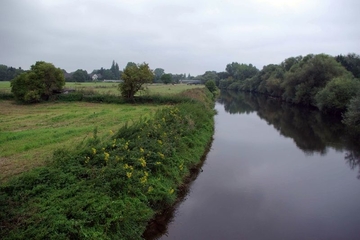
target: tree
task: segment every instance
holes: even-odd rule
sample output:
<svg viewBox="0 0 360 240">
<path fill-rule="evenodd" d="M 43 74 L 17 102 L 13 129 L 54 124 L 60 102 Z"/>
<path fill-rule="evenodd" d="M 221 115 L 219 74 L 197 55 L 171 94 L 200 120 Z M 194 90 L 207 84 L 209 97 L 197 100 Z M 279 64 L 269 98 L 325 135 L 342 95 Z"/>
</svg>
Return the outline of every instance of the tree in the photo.
<svg viewBox="0 0 360 240">
<path fill-rule="evenodd" d="M 360 56 L 354 53 L 349 53 L 349 54 L 345 56 L 341 55 L 335 57 L 336 61 L 342 64 L 347 70 L 353 74 L 355 78 L 360 78 Z"/>
<path fill-rule="evenodd" d="M 161 81 L 165 84 L 173 83 L 172 82 L 172 78 L 171 74 L 163 74 L 161 77 Z"/>
<path fill-rule="evenodd" d="M 85 82 L 90 80 L 90 76 L 88 74 L 86 70 L 79 69 L 75 71 L 72 75 L 73 80 L 76 82 Z"/>
<path fill-rule="evenodd" d="M 161 78 L 164 73 L 164 69 L 160 68 L 156 68 L 154 71 L 154 76 L 155 74 L 154 81 L 155 82 L 160 82 L 161 80 Z"/>
<path fill-rule="evenodd" d="M 119 84 L 119 89 L 123 97 L 129 99 L 133 99 L 136 92 L 143 89 L 143 84 L 147 83 L 151 83 L 154 77 L 154 75 L 152 71 L 147 63 L 143 63 L 141 64 L 136 65 L 128 64 L 127 66 L 124 70 L 121 77 L 124 82 Z"/>
<path fill-rule="evenodd" d="M 32 65 L 29 71 L 21 74 L 15 78 L 11 82 L 11 90 L 17 100 L 24 102 L 38 102 L 41 100 L 47 100 L 53 95 L 61 91 L 63 86 L 65 85 L 65 80 L 63 72 L 60 68 L 56 68 L 53 64 L 42 61 L 39 61 Z"/>
<path fill-rule="evenodd" d="M 334 78 L 326 84 L 326 86 L 315 95 L 316 105 L 320 110 L 327 112 L 332 112 L 336 113 L 345 111 L 347 106 L 352 98 L 356 96 L 356 95 L 360 90 L 360 81 L 356 79 L 352 78 L 338 77 L 339 78 Z"/>
</svg>

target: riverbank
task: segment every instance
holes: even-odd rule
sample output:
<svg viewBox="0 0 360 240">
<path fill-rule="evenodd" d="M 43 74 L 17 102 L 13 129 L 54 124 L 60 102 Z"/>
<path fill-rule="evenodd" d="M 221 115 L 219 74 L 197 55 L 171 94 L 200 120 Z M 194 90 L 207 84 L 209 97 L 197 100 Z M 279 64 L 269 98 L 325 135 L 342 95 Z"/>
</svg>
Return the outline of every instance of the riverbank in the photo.
<svg viewBox="0 0 360 240">
<path fill-rule="evenodd" d="M 60 149 L 55 152 L 52 162 L 46 166 L 35 169 L 2 185 L 0 189 L 0 210 L 1 234 L 4 239 L 38 238 L 77 239 L 140 239 L 148 223 L 156 214 L 176 201 L 178 188 L 190 173 L 189 169 L 198 164 L 211 139 L 214 129 L 213 95 L 205 89 L 194 89 L 186 92 L 182 96 L 197 98 L 178 104 L 164 107 L 151 118 L 143 118 L 130 126 L 126 125 L 113 134 L 111 140 L 103 141 L 98 137 L 95 128 L 92 138 L 82 144 L 75 150 Z"/>
</svg>

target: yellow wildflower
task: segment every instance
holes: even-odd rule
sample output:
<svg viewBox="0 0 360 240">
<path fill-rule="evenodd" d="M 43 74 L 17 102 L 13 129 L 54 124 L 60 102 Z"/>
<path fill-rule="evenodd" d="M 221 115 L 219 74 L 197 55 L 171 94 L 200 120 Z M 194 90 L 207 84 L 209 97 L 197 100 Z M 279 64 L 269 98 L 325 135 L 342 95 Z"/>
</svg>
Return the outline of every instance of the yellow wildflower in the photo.
<svg viewBox="0 0 360 240">
<path fill-rule="evenodd" d="M 141 184 L 145 184 L 147 181 L 147 175 L 145 175 L 141 178 L 140 179 Z"/>
<path fill-rule="evenodd" d="M 150 185 L 147 192 L 149 193 L 153 191 L 153 187 L 151 186 Z"/>
<path fill-rule="evenodd" d="M 143 154 L 144 150 L 143 148 L 142 148 L 140 148 L 140 152 L 142 152 Z"/>
<path fill-rule="evenodd" d="M 156 141 L 161 145 L 162 145 L 162 141 L 160 140 Z"/>
<path fill-rule="evenodd" d="M 140 157 L 142 158 L 139 158 L 140 163 L 142 166 L 143 167 L 147 166 L 146 165 L 146 162 L 144 158 L 145 157 Z"/>
<path fill-rule="evenodd" d="M 165 156 L 163 156 L 165 155 L 159 152 L 158 153 L 158 154 L 163 160 Z"/>
<path fill-rule="evenodd" d="M 170 189 L 169 192 L 170 195 L 174 193 L 174 189 Z"/>
<path fill-rule="evenodd" d="M 130 178 L 131 178 L 132 174 L 132 172 L 126 172 L 127 177 Z"/>
<path fill-rule="evenodd" d="M 156 165 L 161 165 L 162 163 L 158 161 L 157 163 L 156 161 Z"/>
<path fill-rule="evenodd" d="M 107 162 L 109 159 L 109 155 L 110 157 L 109 153 L 105 152 L 104 153 L 104 160 Z"/>
<path fill-rule="evenodd" d="M 90 158 L 91 157 L 86 156 L 85 159 L 85 163 L 87 164 L 89 162 Z"/>
<path fill-rule="evenodd" d="M 92 148 L 92 152 L 94 156 L 96 153 L 96 149 L 94 148 Z"/>
</svg>

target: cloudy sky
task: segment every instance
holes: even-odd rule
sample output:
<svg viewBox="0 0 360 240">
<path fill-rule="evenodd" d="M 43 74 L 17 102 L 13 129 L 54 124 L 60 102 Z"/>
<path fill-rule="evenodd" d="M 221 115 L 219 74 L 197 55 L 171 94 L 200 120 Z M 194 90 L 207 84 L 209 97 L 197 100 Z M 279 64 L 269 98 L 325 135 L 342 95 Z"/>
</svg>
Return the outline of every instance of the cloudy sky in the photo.
<svg viewBox="0 0 360 240">
<path fill-rule="evenodd" d="M 27 69 L 38 60 L 44 60 L 70 72 L 80 68 L 90 72 L 101 67 L 110 68 L 113 59 L 118 62 L 121 69 L 130 61 L 138 63 L 147 62 L 152 69 L 160 67 L 171 73 L 190 73 L 194 75 L 201 74 L 208 70 L 223 71 L 229 62 L 251 63 L 260 68 L 269 63 L 279 63 L 286 58 L 310 53 L 345 54 L 352 52 L 360 54 L 360 0 L 231 0 L 163 0 L 0 0 L 0 64 Z"/>
</svg>

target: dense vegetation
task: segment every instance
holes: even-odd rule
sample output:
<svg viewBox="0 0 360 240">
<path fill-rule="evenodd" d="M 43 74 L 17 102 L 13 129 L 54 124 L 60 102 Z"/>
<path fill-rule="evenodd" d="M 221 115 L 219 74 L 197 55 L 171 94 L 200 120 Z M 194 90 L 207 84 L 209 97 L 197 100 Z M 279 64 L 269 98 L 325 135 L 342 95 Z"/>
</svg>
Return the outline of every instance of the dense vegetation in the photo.
<svg viewBox="0 0 360 240">
<path fill-rule="evenodd" d="M 193 89 L 184 94 L 184 103 L 166 107 L 159 111 L 151 119 L 143 119 L 128 126 L 123 127 L 108 141 L 103 141 L 96 135 L 98 130 L 94 129 L 93 138 L 81 144 L 73 151 L 62 149 L 55 152 L 52 163 L 24 174 L 11 180 L 0 187 L 0 228 L 2 239 L 139 239 L 149 221 L 157 212 L 174 203 L 177 195 L 177 188 L 189 173 L 189 168 L 197 164 L 209 143 L 213 132 L 213 95 L 204 89 Z M 185 96 L 191 96 L 192 100 Z"/>
<path fill-rule="evenodd" d="M 25 71 L 20 68 L 17 69 L 13 67 L 9 67 L 5 65 L 1 64 L 0 65 L 0 81 L 9 81 L 16 77 L 17 76 L 24 72 Z"/>
<path fill-rule="evenodd" d="M 234 63 L 228 64 L 225 72 L 217 74 L 219 88 L 240 91 L 255 92 L 282 99 L 284 101 L 296 104 L 315 107 L 322 111 L 332 114 L 340 115 L 345 113 L 344 118 L 344 123 L 354 130 L 359 129 L 360 120 L 359 116 L 360 108 L 358 99 L 360 98 L 360 56 L 355 54 L 341 55 L 334 57 L 324 54 L 312 55 L 293 57 L 284 60 L 281 64 L 271 64 L 264 66 L 262 70 L 257 70 L 254 66 L 250 65 Z"/>
<path fill-rule="evenodd" d="M 53 64 L 39 61 L 32 65 L 30 70 L 21 74 L 14 78 L 11 82 L 11 91 L 15 97 L 18 101 L 31 103 L 34 102 L 38 102 L 42 100 L 48 100 L 53 94 L 60 93 L 65 83 L 64 76 L 60 68 L 56 68 Z"/>
</svg>

